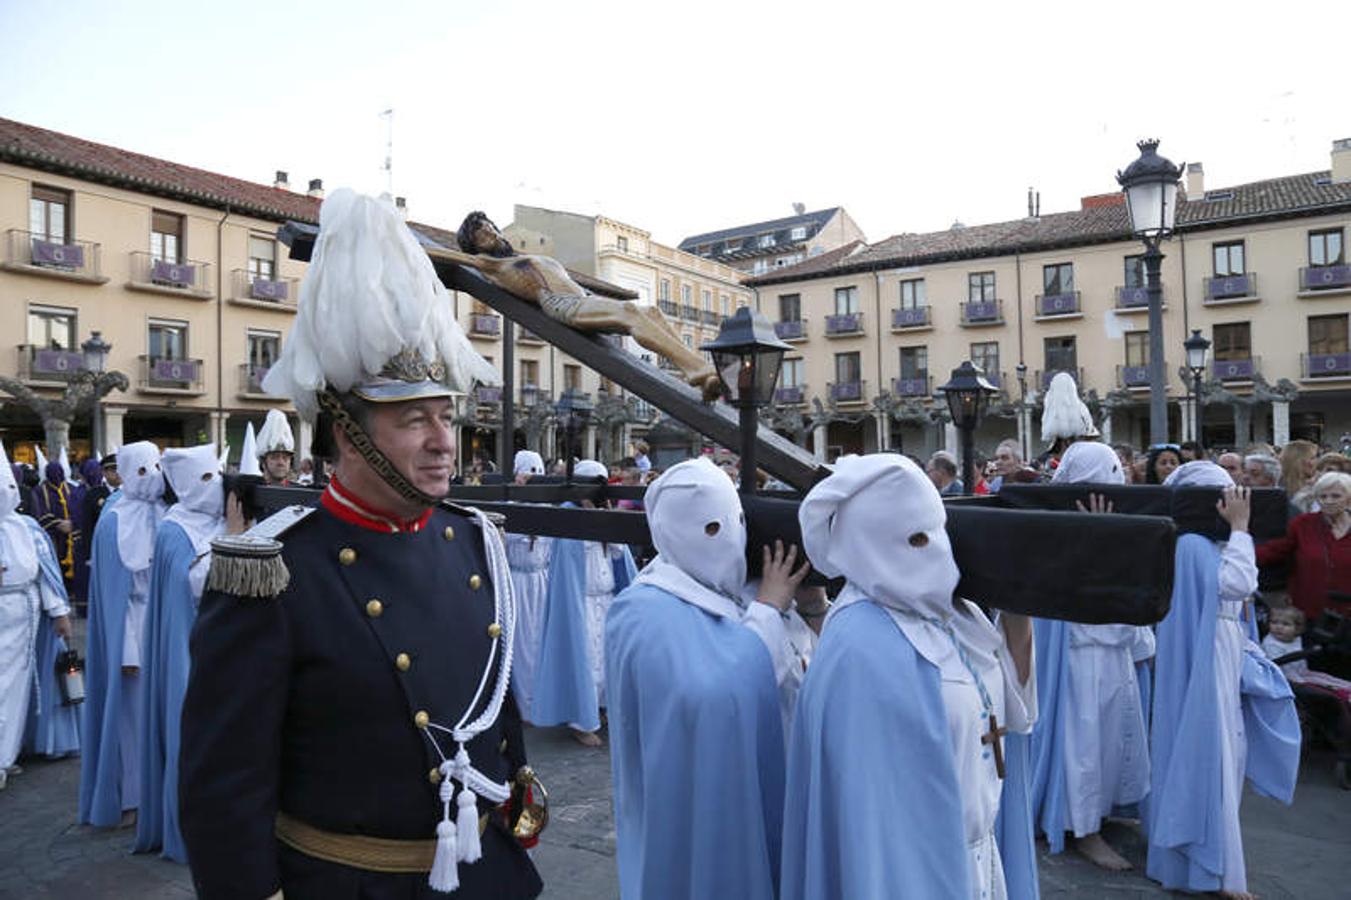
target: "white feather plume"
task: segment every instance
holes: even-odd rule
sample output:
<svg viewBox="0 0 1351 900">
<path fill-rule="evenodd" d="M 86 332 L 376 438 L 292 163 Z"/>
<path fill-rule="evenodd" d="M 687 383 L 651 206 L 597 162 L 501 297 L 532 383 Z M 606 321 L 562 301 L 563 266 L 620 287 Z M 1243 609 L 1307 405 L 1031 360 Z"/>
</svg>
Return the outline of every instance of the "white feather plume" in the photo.
<svg viewBox="0 0 1351 900">
<path fill-rule="evenodd" d="M 322 202 L 319 231 L 310 266 L 301 285 L 298 315 L 279 360 L 269 371 L 262 386 L 270 394 L 291 398 L 302 418 L 312 421 L 317 413 L 316 394 L 326 383 L 341 393 L 377 375 L 390 358 L 408 347 L 428 360 L 442 360 L 447 366 L 447 383 L 452 389 L 467 390 L 475 383 L 498 384 L 501 379 L 496 370 L 474 349 L 455 320 L 451 300 L 423 249 L 393 204 L 343 188 L 335 191 Z"/>
<path fill-rule="evenodd" d="M 1042 421 L 1042 441 L 1049 443 L 1061 438 L 1074 438 L 1095 434 L 1097 430 L 1087 407 L 1080 398 L 1075 380 L 1069 373 L 1059 372 L 1052 379 L 1044 395 Z"/>
</svg>

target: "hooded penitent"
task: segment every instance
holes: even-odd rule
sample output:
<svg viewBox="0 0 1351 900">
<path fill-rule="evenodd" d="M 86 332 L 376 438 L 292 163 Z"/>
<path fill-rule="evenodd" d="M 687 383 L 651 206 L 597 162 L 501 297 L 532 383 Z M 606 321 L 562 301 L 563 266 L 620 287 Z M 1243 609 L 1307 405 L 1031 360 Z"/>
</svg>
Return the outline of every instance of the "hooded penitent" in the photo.
<svg viewBox="0 0 1351 900">
<path fill-rule="evenodd" d="M 513 475 L 520 475 L 525 474 L 532 475 L 543 475 L 545 471 L 543 459 L 539 453 L 529 450 L 519 450 L 515 455 L 513 465 Z"/>
<path fill-rule="evenodd" d="M 725 474 L 705 458 L 700 458 L 676 465 L 662 475 L 649 486 L 644 499 L 653 543 L 659 556 L 639 577 L 644 581 L 667 580 L 685 582 L 684 590 L 677 590 L 680 584 L 659 585 L 693 602 L 711 593 L 717 596 L 710 599 L 712 605 L 724 607 L 728 601 L 739 605 L 741 591 L 746 579 L 745 547 L 747 534 L 741 504 L 735 488 Z"/>
<path fill-rule="evenodd" d="M 1125 484 L 1125 478 L 1119 458 L 1114 450 L 1106 444 L 1094 442 L 1077 442 L 1066 449 L 1052 478 L 1053 484 L 1085 483 L 1115 485 Z"/>
</svg>

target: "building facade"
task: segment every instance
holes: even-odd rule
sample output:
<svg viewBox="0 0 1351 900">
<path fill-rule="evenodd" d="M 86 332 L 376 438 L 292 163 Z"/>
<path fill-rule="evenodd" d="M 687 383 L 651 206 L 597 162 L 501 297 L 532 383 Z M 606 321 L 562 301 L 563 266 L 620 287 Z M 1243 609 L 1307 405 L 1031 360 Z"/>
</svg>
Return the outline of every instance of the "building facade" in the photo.
<svg viewBox="0 0 1351 900">
<path fill-rule="evenodd" d="M 1043 449 L 1035 429 L 1040 394 L 1057 370 L 1074 373 L 1107 438 L 1141 447 L 1147 442 L 1149 345 L 1142 244 L 1133 238 L 1121 194 L 1084 198 L 1080 210 L 1000 223 L 847 245 L 790 268 L 749 279 L 759 309 L 775 322 L 779 335 L 795 346 L 782 371 L 775 422 L 792 422 L 795 411 L 815 414 L 806 420 L 808 441 L 823 457 L 891 448 L 919 455 L 956 444 L 934 391 L 964 359 L 972 359 L 1001 390 L 976 440 L 987 452 L 1001 438 L 1018 435 L 1032 454 Z M 1179 204 L 1177 233 L 1163 248 L 1164 336 L 1171 436 L 1193 439 L 1192 383 L 1183 372 L 1183 342 L 1195 328 L 1212 343 L 1210 368 L 1204 375 L 1202 442 L 1218 448 L 1301 437 L 1335 445 L 1351 427 L 1351 354 L 1348 347 L 1351 275 L 1345 243 L 1351 219 L 1351 141 L 1337 141 L 1329 170 L 1206 191 L 1202 167 L 1189 167 L 1186 199 Z"/>
<path fill-rule="evenodd" d="M 744 274 L 756 276 L 787 268 L 855 241 L 866 241 L 865 235 L 841 206 L 809 212 L 800 204 L 794 204 L 794 216 L 753 223 L 687 237 L 678 244 L 682 251 L 729 266 Z"/>
</svg>

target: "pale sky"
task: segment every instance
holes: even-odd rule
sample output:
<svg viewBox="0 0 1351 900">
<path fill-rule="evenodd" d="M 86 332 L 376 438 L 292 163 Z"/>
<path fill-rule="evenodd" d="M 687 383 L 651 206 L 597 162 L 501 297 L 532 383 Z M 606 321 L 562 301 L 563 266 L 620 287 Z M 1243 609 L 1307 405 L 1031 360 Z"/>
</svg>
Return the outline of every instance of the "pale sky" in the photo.
<svg viewBox="0 0 1351 900">
<path fill-rule="evenodd" d="M 895 233 L 1006 220 L 1025 215 L 1027 186 L 1040 189 L 1043 213 L 1075 209 L 1082 195 L 1117 190 L 1113 174 L 1136 157 L 1135 140 L 1154 135 L 1173 162 L 1204 162 L 1208 188 L 1326 168 L 1332 139 L 1351 137 L 1351 102 L 1342 39 L 1351 24 L 1351 1 L 1136 4 L 1017 2 L 876 3 L 630 2 L 503 0 L 494 3 L 235 0 L 224 3 L 0 0 L 0 116 L 263 183 L 281 168 L 302 191 L 310 178 L 376 193 L 385 190 L 385 109 L 393 108 L 393 194 L 407 195 L 412 218 L 453 229 L 470 209 L 481 208 L 505 225 L 516 202 L 607 215 L 643 228 L 670 245 L 689 234 L 791 214 L 791 203 L 845 207 L 874 242 Z"/>
</svg>

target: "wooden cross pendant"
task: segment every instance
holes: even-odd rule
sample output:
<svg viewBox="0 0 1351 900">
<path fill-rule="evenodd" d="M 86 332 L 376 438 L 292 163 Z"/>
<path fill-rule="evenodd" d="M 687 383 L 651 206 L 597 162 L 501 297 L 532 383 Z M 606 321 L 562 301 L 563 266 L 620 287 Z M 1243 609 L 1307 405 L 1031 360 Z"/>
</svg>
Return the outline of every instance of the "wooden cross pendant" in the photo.
<svg viewBox="0 0 1351 900">
<path fill-rule="evenodd" d="M 981 743 L 992 745 L 997 775 L 1001 779 L 1005 778 L 1006 773 L 1000 738 L 1007 734 L 1007 728 L 999 726 L 995 715 L 992 711 L 989 715 L 989 724 L 990 730 L 985 734 L 981 736 Z"/>
</svg>

